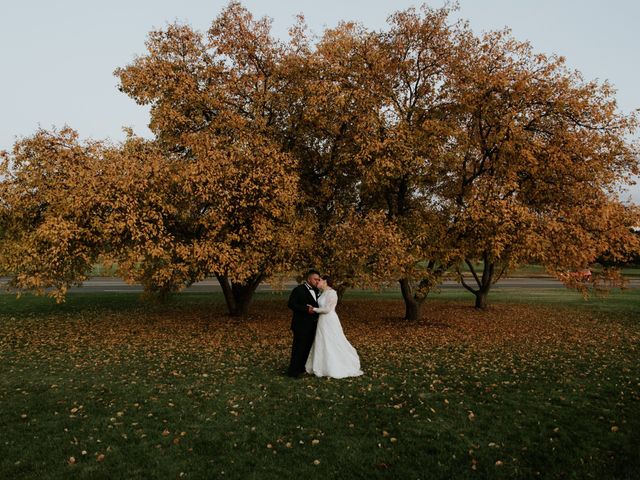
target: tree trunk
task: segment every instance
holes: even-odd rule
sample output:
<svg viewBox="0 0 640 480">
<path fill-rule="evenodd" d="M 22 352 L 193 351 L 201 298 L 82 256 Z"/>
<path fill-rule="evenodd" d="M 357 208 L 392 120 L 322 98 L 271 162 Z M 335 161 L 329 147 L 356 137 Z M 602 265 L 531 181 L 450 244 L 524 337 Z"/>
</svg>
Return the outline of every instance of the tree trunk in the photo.
<svg viewBox="0 0 640 480">
<path fill-rule="evenodd" d="M 495 264 L 491 259 L 489 253 L 485 251 L 483 257 L 483 272 L 478 291 L 476 294 L 475 308 L 480 309 L 486 309 L 487 305 L 487 299 L 489 291 L 494 280 Z"/>
<path fill-rule="evenodd" d="M 256 289 L 264 278 L 264 275 L 257 275 L 249 278 L 246 282 L 240 283 L 230 282 L 227 276 L 217 276 L 223 292 L 230 316 L 242 316 L 246 315 Z"/>
<path fill-rule="evenodd" d="M 487 305 L 488 290 L 486 291 L 479 290 L 475 292 L 476 299 L 475 297 L 475 308 L 478 309 L 486 309 Z"/>
<path fill-rule="evenodd" d="M 421 309 L 424 299 L 416 299 L 412 292 L 410 281 L 405 278 L 399 280 L 403 299 L 405 303 L 405 320 L 414 321 L 420 320 L 422 312 Z"/>
<path fill-rule="evenodd" d="M 495 263 L 491 261 L 490 256 L 488 252 L 483 252 L 483 271 L 481 276 L 479 276 L 475 269 L 471 260 L 465 258 L 465 263 L 467 264 L 472 275 L 478 287 L 477 289 L 472 288 L 471 286 L 467 284 L 462 273 L 458 269 L 458 274 L 462 284 L 466 289 L 475 295 L 475 308 L 480 309 L 486 309 L 487 305 L 488 295 L 491 287 L 494 282 L 495 272 Z"/>
</svg>

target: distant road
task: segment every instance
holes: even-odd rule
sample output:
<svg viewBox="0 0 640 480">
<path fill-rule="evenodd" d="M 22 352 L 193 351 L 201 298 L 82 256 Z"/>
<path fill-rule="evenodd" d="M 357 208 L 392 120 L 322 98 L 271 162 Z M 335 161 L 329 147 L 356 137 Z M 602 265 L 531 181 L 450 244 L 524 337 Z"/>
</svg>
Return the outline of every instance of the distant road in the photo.
<svg viewBox="0 0 640 480">
<path fill-rule="evenodd" d="M 70 292 L 143 292 L 142 285 L 130 285 L 118 278 L 104 277 L 94 277 L 84 282 L 81 287 L 71 287 Z M 528 278 L 507 278 L 500 281 L 492 288 L 496 289 L 543 289 L 564 288 L 563 284 L 555 279 L 547 277 L 532 277 Z M 204 292 L 221 291 L 220 285 L 216 279 L 208 279 L 196 283 L 184 290 L 188 292 Z M 283 284 L 279 284 L 275 288 L 268 283 L 261 284 L 258 288 L 259 291 L 289 290 L 297 284 L 293 281 L 288 281 Z M 462 289 L 463 287 L 455 281 L 446 281 L 439 287 L 442 289 Z M 640 288 L 640 279 L 634 278 L 629 281 L 629 288 Z M 4 283 L 7 278 L 1 278 L 0 282 Z"/>
</svg>

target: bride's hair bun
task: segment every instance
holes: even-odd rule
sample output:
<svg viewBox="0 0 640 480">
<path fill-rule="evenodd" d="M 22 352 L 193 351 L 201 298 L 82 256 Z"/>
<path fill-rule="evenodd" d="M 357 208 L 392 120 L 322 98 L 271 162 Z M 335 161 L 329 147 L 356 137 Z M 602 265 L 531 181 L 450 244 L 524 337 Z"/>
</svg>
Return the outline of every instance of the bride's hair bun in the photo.
<svg viewBox="0 0 640 480">
<path fill-rule="evenodd" d="M 326 281 L 327 285 L 332 288 L 333 288 L 334 284 L 332 277 L 326 275 L 321 278 Z"/>
</svg>

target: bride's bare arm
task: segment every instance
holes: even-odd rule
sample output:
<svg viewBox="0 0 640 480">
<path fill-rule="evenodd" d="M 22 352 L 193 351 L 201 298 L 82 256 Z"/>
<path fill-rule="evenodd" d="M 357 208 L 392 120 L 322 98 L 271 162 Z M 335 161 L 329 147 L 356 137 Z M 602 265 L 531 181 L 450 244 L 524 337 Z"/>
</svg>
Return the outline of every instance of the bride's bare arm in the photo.
<svg viewBox="0 0 640 480">
<path fill-rule="evenodd" d="M 337 292 L 334 290 L 330 290 L 332 291 L 327 292 L 327 297 L 325 306 L 321 308 L 317 307 L 313 308 L 314 312 L 322 314 L 328 313 L 334 310 L 337 304 L 338 300 Z"/>
</svg>

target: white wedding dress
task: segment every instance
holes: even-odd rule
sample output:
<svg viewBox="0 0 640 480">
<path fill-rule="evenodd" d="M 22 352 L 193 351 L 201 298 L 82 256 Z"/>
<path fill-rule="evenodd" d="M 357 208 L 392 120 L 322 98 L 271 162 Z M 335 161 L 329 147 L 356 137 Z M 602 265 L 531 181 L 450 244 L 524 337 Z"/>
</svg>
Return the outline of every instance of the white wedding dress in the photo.
<svg viewBox="0 0 640 480">
<path fill-rule="evenodd" d="M 326 289 L 318 299 L 318 307 L 313 310 L 320 314 L 314 342 L 310 352 L 305 366 L 307 373 L 313 374 L 319 377 L 325 376 L 335 378 L 341 378 L 358 376 L 364 374 L 360 367 L 360 360 L 356 350 L 348 341 L 345 336 L 337 314 L 335 310 L 338 300 L 337 292 L 332 289 Z"/>
</svg>

